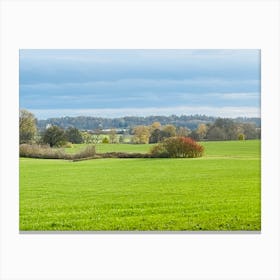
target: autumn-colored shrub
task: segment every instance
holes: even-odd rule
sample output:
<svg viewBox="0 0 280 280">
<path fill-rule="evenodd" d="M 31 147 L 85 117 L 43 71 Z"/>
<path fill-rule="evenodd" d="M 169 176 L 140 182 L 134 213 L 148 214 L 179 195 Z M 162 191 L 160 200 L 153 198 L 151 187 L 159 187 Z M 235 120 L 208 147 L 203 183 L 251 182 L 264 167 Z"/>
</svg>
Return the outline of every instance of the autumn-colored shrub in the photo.
<svg viewBox="0 0 280 280">
<path fill-rule="evenodd" d="M 167 158 L 169 157 L 168 153 L 164 147 L 162 143 L 160 143 L 152 147 L 150 151 L 151 157 L 158 158 Z"/>
<path fill-rule="evenodd" d="M 170 157 L 182 157 L 193 158 L 202 156 L 204 149 L 204 147 L 196 142 L 196 141 L 188 137 L 172 137 L 167 139 L 162 143 Z"/>
<path fill-rule="evenodd" d="M 153 147 L 151 151 L 151 155 L 154 157 L 158 157 L 185 158 L 190 158 L 201 157 L 204 151 L 204 147 L 192 139 L 188 137 L 171 137 L 166 139 L 161 143 Z"/>
</svg>

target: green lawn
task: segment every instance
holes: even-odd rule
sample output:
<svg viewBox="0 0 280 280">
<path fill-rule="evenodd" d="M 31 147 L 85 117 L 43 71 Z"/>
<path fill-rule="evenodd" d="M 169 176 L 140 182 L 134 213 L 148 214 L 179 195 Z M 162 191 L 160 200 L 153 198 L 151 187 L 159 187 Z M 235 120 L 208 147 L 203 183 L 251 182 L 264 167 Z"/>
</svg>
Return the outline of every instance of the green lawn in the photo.
<svg viewBox="0 0 280 280">
<path fill-rule="evenodd" d="M 20 230 L 167 230 L 261 230 L 260 199 L 261 195 L 260 176 L 260 141 L 231 141 L 229 142 L 209 142 L 203 143 L 206 150 L 204 157 L 195 159 L 101 159 L 75 162 L 60 160 L 49 160 L 24 158 L 20 159 Z M 149 150 L 149 145 L 143 145 L 115 144 L 119 151 L 129 151 L 144 152 Z M 110 144 L 105 144 L 106 148 L 111 149 Z"/>
</svg>

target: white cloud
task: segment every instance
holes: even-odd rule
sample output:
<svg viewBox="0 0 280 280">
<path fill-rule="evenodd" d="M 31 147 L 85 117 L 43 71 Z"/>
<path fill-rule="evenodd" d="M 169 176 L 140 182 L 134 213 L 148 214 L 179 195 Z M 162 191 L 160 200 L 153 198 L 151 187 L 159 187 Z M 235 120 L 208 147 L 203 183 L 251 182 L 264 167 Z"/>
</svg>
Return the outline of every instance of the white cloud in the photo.
<svg viewBox="0 0 280 280">
<path fill-rule="evenodd" d="M 254 93 L 232 93 L 220 94 L 220 98 L 230 100 L 240 100 L 251 99 L 255 99 L 260 97 L 260 94 L 256 92 Z"/>
</svg>

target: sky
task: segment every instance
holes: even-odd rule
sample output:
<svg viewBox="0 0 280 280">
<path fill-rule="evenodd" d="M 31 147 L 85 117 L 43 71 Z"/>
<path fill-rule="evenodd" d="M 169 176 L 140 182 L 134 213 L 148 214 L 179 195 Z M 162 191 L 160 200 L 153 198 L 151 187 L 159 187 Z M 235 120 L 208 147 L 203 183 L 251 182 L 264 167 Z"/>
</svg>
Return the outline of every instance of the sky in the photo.
<svg viewBox="0 0 280 280">
<path fill-rule="evenodd" d="M 190 115 L 197 114 L 210 116 L 231 117 L 260 117 L 260 50 L 209 50 L 205 49 L 195 50 L 54 50 L 37 50 L 21 49 L 20 54 L 20 70 L 19 75 L 20 107 L 31 111 L 39 119 L 68 116 L 87 116 L 110 117 L 162 115 Z"/>
</svg>

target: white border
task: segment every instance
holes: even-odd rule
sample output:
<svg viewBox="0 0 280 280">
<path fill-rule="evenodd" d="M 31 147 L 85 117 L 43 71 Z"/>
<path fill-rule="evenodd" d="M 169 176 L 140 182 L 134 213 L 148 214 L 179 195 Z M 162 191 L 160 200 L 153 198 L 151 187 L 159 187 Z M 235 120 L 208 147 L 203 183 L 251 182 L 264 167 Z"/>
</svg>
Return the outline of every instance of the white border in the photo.
<svg viewBox="0 0 280 280">
<path fill-rule="evenodd" d="M 106 2 L 88 1 L 26 1 L 0 0 L 1 6 L 1 126 L 1 202 L 1 256 L 0 279 L 199 279 L 280 279 L 279 235 L 279 185 L 279 76 L 279 2 L 275 0 L 181 1 L 120 1 Z M 262 234 L 256 234 L 137 234 L 100 234 L 70 235 L 62 234 L 20 235 L 18 231 L 18 152 L 16 148 L 18 141 L 18 52 L 20 48 L 183 48 L 192 49 L 199 48 L 256 48 L 262 51 Z"/>
</svg>

